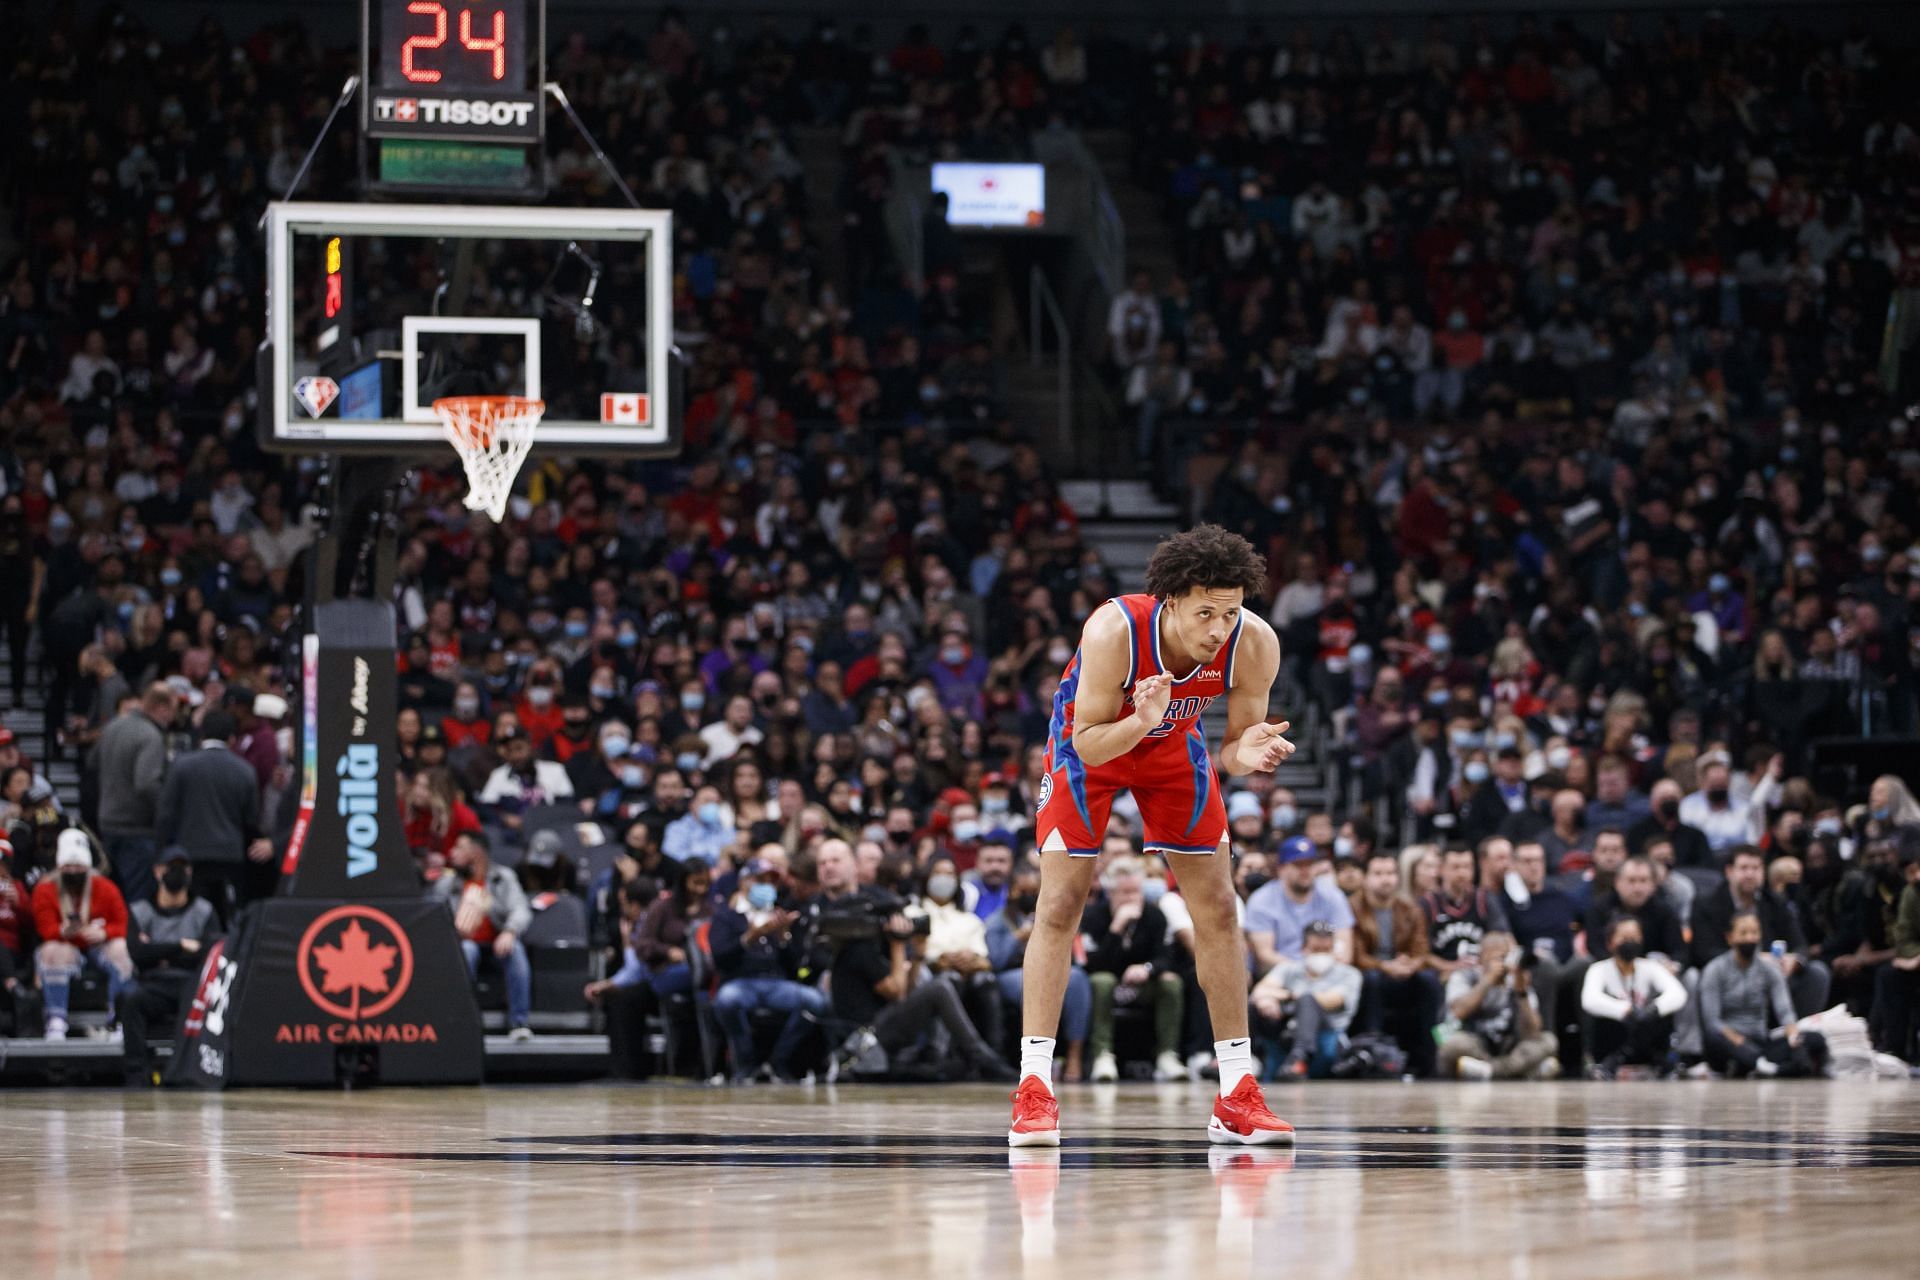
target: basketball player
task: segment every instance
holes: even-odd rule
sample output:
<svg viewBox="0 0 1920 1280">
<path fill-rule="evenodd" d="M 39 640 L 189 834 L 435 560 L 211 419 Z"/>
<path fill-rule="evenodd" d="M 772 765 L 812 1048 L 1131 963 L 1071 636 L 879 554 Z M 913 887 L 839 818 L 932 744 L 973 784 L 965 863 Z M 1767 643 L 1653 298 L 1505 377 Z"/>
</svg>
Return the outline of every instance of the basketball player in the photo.
<svg viewBox="0 0 1920 1280">
<path fill-rule="evenodd" d="M 1220 785 L 1198 720 L 1219 696 L 1228 699 L 1228 726 L 1219 761 L 1231 776 L 1272 770 L 1293 752 L 1284 723 L 1266 723 L 1269 693 L 1279 666 L 1279 642 L 1268 622 L 1242 605 L 1267 587 L 1264 559 L 1245 540 L 1216 526 L 1204 525 L 1161 542 L 1145 571 L 1146 593 L 1112 598 L 1090 616 L 1055 697 L 1035 829 L 1042 858 L 1042 893 L 1025 956 L 1021 1077 L 1014 1096 L 1009 1146 L 1059 1145 L 1058 1108 L 1050 1084 L 1057 1026 L 1070 957 L 1114 795 L 1129 788 L 1142 815 L 1145 851 L 1168 854 L 1194 922 L 1197 969 L 1215 1029 L 1221 1088 L 1207 1130 L 1211 1142 L 1255 1145 L 1293 1141 L 1292 1128 L 1269 1112 L 1253 1072 L 1247 1025 L 1247 981 Z"/>
</svg>

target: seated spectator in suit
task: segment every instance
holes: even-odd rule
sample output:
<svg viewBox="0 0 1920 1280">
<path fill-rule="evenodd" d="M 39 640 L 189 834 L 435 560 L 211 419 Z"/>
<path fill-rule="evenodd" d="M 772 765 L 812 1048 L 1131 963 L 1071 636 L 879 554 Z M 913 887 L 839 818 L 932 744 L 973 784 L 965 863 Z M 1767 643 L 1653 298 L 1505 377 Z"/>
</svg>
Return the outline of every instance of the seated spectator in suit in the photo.
<svg viewBox="0 0 1920 1280">
<path fill-rule="evenodd" d="M 58 836 L 54 875 L 45 877 L 33 888 L 32 913 L 40 944 L 34 956 L 45 1007 L 45 1039 L 64 1040 L 68 1033 L 70 985 L 86 965 L 107 973 L 110 1008 L 134 979 L 134 966 L 127 947 L 127 914 L 124 897 L 111 880 L 95 873 L 92 845 L 84 831 L 71 827 Z"/>
<path fill-rule="evenodd" d="M 574 798 L 573 784 L 565 768 L 554 761 L 536 758 L 533 740 L 522 727 L 506 726 L 493 733 L 492 746 L 500 752 L 503 762 L 491 772 L 477 799 L 482 810 L 491 815 L 491 820 L 510 831 L 521 832 L 525 813 L 533 808 Z"/>
<path fill-rule="evenodd" d="M 806 1037 L 830 1008 L 826 993 L 798 979 L 806 960 L 805 932 L 794 928 L 801 916 L 781 901 L 784 876 L 781 867 L 755 858 L 743 867 L 737 893 L 715 910 L 708 937 L 721 984 L 713 998 L 714 1015 L 728 1039 L 732 1060 L 732 1078 L 737 1084 L 752 1080 L 761 1066 L 756 1057 L 749 1015 L 758 1010 L 770 1010 L 787 1017 L 766 1065 L 775 1081 L 791 1081 L 806 1073 L 795 1058 Z"/>
<path fill-rule="evenodd" d="M 447 903 L 453 911 L 455 925 L 471 976 L 477 977 L 482 963 L 502 971 L 506 984 L 510 1038 L 518 1040 L 530 1039 L 531 967 L 521 938 L 531 921 L 531 909 L 517 876 L 508 868 L 494 865 L 485 835 L 470 831 L 456 841 L 449 862 L 451 874 L 443 875 L 430 886 L 427 895 Z"/>
<path fill-rule="evenodd" d="M 1143 866 L 1130 852 L 1109 862 L 1101 878 L 1104 893 L 1087 906 L 1080 925 L 1093 999 L 1090 1035 L 1093 1053 L 1092 1078 L 1095 1082 L 1117 1080 L 1119 1068 L 1112 1052 L 1114 1013 L 1117 1005 L 1138 1003 L 1153 1008 L 1155 1025 L 1156 1079 L 1187 1079 L 1185 1064 L 1178 1054 L 1184 1011 L 1184 985 L 1166 953 L 1166 920 L 1157 907 L 1145 900 Z"/>
<path fill-rule="evenodd" d="M 1587 1045 L 1593 1059 L 1592 1079 L 1613 1080 L 1624 1065 L 1644 1065 L 1664 1074 L 1671 1071 L 1674 1048 L 1674 1019 L 1688 1004 L 1687 990 L 1664 964 L 1645 958 L 1641 921 L 1632 915 L 1621 914 L 1602 926 L 1605 952 L 1585 973 L 1581 1004 L 1590 1024 Z"/>
<path fill-rule="evenodd" d="M 1698 985 L 1706 1064 L 1729 1075 L 1800 1076 L 1823 1074 L 1827 1055 L 1825 1041 L 1817 1032 L 1799 1030 L 1784 974 L 1772 956 L 1760 953 L 1764 928 L 1759 913 L 1747 906 L 1734 910 L 1723 938 L 1725 948 L 1704 967 Z"/>
<path fill-rule="evenodd" d="M 185 851 L 177 846 L 163 854 L 161 865 L 155 869 L 156 890 L 152 898 L 136 901 L 129 909 L 127 947 L 138 974 L 134 983 L 121 992 L 115 1004 L 123 1033 L 123 1073 L 128 1087 L 146 1087 L 156 1083 L 149 1047 L 149 1027 L 157 1025 L 169 1036 L 183 1003 L 193 991 L 208 949 L 224 934 L 213 904 L 193 892 L 191 863 Z"/>
<path fill-rule="evenodd" d="M 986 942 L 1002 997 L 1016 1014 L 1022 1007 L 1024 988 L 1024 956 L 1038 903 L 1040 872 L 1037 866 L 1023 863 L 1014 871 L 1005 905 L 986 924 Z M 1062 1007 L 1059 1038 L 1065 1045 L 1064 1081 L 1078 1083 L 1084 1078 L 1084 1048 L 1090 1030 L 1092 991 L 1085 968 L 1077 961 L 1070 967 Z"/>
<path fill-rule="evenodd" d="M 1872 998 L 1878 988 L 1880 971 L 1896 957 L 1894 930 L 1905 879 L 1895 841 L 1878 839 L 1868 842 L 1856 858 L 1857 867 L 1846 874 L 1835 897 L 1831 927 L 1823 944 L 1823 954 L 1831 965 L 1835 988 L 1856 1012 L 1868 1014 L 1878 1044 L 1885 1041 L 1879 1015 L 1885 1011 Z"/>
<path fill-rule="evenodd" d="M 1379 850 L 1368 859 L 1362 889 L 1350 899 L 1354 921 L 1354 961 L 1362 976 L 1363 992 L 1357 1014 L 1360 1032 L 1390 1032 L 1406 1053 L 1415 1075 L 1431 1075 L 1434 1064 L 1433 1027 L 1439 1022 L 1442 983 L 1430 965 L 1427 923 L 1417 903 L 1400 891 L 1398 857 Z"/>
<path fill-rule="evenodd" d="M 1788 903 L 1765 885 L 1765 865 L 1759 849 L 1744 844 L 1730 851 L 1724 882 L 1696 905 L 1692 945 L 1692 963 L 1702 969 L 1729 949 L 1728 932 L 1737 913 L 1751 910 L 1761 924 L 1760 948 L 1769 952 L 1776 942 L 1786 947 L 1779 965 L 1800 1017 L 1825 1011 L 1830 984 L 1830 972 L 1822 962 L 1807 959 L 1807 944 L 1798 920 Z"/>
<path fill-rule="evenodd" d="M 1334 928 L 1325 921 L 1314 921 L 1304 931 L 1302 957 L 1286 959 L 1269 971 L 1251 991 L 1252 1039 L 1269 1050 L 1268 1078 L 1295 1079 L 1326 1076 L 1339 1055 L 1361 999 L 1362 981 L 1359 969 L 1336 959 Z M 1281 1044 L 1288 1046 L 1282 1059 L 1277 1051 Z"/>
<path fill-rule="evenodd" d="M 1622 865 L 1611 892 L 1596 902 L 1586 913 L 1586 933 L 1590 955 L 1597 959 L 1608 956 L 1608 923 L 1621 914 L 1635 918 L 1641 926 L 1642 954 L 1664 963 L 1671 974 L 1678 976 L 1689 954 L 1681 923 L 1671 909 L 1656 893 L 1655 875 L 1651 864 L 1643 857 L 1629 857 Z"/>
<path fill-rule="evenodd" d="M 1470 954 L 1463 948 L 1465 962 L 1450 975 L 1446 989 L 1447 1010 L 1454 1027 L 1439 1047 L 1440 1077 L 1470 1080 L 1537 1078 L 1550 1079 L 1559 1076 L 1557 1037 L 1543 1024 L 1533 989 L 1533 971 L 1512 934 L 1490 930 Z"/>
</svg>

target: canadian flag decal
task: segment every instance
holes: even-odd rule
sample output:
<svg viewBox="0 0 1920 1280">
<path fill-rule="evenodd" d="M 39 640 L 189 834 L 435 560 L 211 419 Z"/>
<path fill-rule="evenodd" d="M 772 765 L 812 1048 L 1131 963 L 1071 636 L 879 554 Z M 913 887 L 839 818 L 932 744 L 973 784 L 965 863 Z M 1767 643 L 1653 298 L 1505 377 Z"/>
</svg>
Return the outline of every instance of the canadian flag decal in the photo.
<svg viewBox="0 0 1920 1280">
<path fill-rule="evenodd" d="M 650 397 L 644 393 L 604 393 L 601 397 L 600 420 L 604 423 L 643 425 L 650 423 Z"/>
</svg>

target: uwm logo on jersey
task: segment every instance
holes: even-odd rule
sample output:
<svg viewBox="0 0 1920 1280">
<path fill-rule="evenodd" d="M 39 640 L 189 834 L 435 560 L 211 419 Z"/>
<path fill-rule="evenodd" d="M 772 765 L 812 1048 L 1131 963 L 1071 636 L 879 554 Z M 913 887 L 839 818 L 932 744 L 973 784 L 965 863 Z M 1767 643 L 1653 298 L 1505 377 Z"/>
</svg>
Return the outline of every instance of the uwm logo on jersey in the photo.
<svg viewBox="0 0 1920 1280">
<path fill-rule="evenodd" d="M 1161 723 L 1147 734 L 1146 738 L 1159 738 L 1170 734 L 1180 723 L 1190 721 L 1202 715 L 1218 695 L 1213 694 L 1180 697 L 1170 700 L 1167 711 Z"/>
</svg>

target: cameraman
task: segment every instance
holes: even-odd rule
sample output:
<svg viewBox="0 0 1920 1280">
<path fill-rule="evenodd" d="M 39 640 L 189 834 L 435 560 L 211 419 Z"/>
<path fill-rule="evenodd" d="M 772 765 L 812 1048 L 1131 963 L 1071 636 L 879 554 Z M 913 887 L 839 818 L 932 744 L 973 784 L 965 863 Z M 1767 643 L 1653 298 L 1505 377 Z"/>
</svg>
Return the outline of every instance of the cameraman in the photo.
<svg viewBox="0 0 1920 1280">
<path fill-rule="evenodd" d="M 1520 950 L 1510 932 L 1489 931 L 1476 948 L 1462 946 L 1461 965 L 1450 975 L 1446 990 L 1447 1009 L 1456 1026 L 1441 1043 L 1438 1052 L 1440 1077 L 1472 1080 L 1533 1078 L 1552 1079 L 1559 1074 L 1557 1037 L 1543 1026 L 1531 979 L 1536 958 Z"/>
<path fill-rule="evenodd" d="M 891 1061 L 924 1038 L 936 1021 L 947 1029 L 954 1049 L 984 1079 L 1013 1082 L 1018 1074 L 985 1042 L 965 1012 L 955 988 L 946 982 L 920 981 L 922 971 L 913 954 L 913 926 L 899 910 L 904 904 L 886 892 L 858 885 L 854 854 L 846 841 L 837 838 L 824 841 L 816 852 L 816 869 L 822 892 L 807 907 L 818 938 L 822 917 L 868 915 L 883 921 L 871 936 L 849 936 L 836 947 L 829 963 L 829 986 L 836 1017 L 869 1029 Z"/>
</svg>

